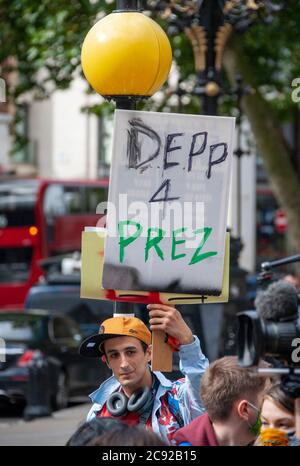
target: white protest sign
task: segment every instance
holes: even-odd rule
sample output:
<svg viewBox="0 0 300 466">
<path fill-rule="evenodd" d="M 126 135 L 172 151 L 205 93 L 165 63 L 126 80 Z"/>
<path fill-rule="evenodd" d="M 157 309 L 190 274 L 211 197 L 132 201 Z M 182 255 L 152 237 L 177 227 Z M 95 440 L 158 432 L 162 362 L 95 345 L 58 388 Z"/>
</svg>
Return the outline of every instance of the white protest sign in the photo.
<svg viewBox="0 0 300 466">
<path fill-rule="evenodd" d="M 217 117 L 117 110 L 115 114 L 115 122 L 107 220 L 108 234 L 106 241 L 102 286 L 107 289 L 125 289 L 213 295 L 221 294 L 224 262 L 226 225 L 228 205 L 231 161 L 235 119 L 230 117 Z"/>
</svg>

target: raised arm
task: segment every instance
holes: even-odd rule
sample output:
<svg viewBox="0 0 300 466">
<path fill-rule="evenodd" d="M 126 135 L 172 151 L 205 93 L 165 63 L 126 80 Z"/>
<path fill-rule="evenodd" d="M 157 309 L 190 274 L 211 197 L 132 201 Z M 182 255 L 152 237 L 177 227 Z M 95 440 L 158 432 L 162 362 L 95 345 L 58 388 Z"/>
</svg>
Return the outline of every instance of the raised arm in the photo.
<svg viewBox="0 0 300 466">
<path fill-rule="evenodd" d="M 151 330 L 161 330 L 179 341 L 180 370 L 186 378 L 183 384 L 181 381 L 176 382 L 179 393 L 191 420 L 203 413 L 204 409 L 200 397 L 200 387 L 201 379 L 209 363 L 202 351 L 198 337 L 193 335 L 191 330 L 184 320 L 180 312 L 173 307 L 159 304 L 148 305 L 150 319 L 149 321 Z"/>
</svg>

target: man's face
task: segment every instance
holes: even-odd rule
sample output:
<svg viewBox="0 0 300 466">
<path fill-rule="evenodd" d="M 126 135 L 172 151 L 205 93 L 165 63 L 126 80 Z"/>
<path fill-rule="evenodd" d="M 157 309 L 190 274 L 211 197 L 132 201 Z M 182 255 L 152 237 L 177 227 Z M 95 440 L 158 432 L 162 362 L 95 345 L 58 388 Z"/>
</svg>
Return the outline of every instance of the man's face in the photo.
<svg viewBox="0 0 300 466">
<path fill-rule="evenodd" d="M 141 342 L 134 337 L 120 336 L 108 340 L 104 342 L 104 348 L 108 365 L 112 370 L 114 375 L 127 393 L 129 395 L 139 388 L 144 386 L 148 386 L 151 379 L 148 363 L 151 358 L 151 351 L 149 346 L 147 349 L 145 354 Z"/>
</svg>

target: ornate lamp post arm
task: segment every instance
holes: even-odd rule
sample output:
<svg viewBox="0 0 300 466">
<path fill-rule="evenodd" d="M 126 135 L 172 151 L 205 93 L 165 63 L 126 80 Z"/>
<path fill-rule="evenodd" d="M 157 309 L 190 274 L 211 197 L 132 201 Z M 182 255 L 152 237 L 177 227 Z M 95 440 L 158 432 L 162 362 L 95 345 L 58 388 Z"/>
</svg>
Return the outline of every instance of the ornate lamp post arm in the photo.
<svg viewBox="0 0 300 466">
<path fill-rule="evenodd" d="M 196 83 L 192 94 L 198 96 L 201 101 L 201 114 L 216 115 L 218 111 L 218 104 L 219 98 L 224 92 L 221 74 L 223 55 L 226 44 L 232 32 L 242 33 L 250 27 L 256 21 L 272 22 L 273 15 L 284 7 L 284 0 L 280 3 L 269 0 L 171 0 L 167 1 L 157 0 L 147 0 L 147 4 L 150 10 L 159 15 L 167 21 L 169 35 L 174 35 L 184 31 L 191 43 L 194 55 L 196 78 Z"/>
</svg>

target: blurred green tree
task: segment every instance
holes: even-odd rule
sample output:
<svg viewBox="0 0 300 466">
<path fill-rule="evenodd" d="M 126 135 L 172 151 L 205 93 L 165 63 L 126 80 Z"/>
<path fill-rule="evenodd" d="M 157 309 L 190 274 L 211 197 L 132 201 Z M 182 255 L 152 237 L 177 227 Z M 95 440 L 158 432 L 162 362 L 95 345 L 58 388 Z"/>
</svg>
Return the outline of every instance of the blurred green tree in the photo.
<svg viewBox="0 0 300 466">
<path fill-rule="evenodd" d="M 33 92 L 35 98 L 45 98 L 56 88 L 64 89 L 68 87 L 75 73 L 79 69 L 80 61 L 80 48 L 86 33 L 97 19 L 111 10 L 113 6 L 104 0 L 0 0 L 0 55 L 1 73 L 5 75 L 17 70 L 16 79 L 12 79 L 8 90 L 10 96 L 15 100 L 20 96 L 29 91 Z"/>
<path fill-rule="evenodd" d="M 298 1 L 288 0 L 283 10 L 275 16 L 271 24 L 257 23 L 243 36 L 234 35 L 225 52 L 224 65 L 227 75 L 232 83 L 236 72 L 241 72 L 245 82 L 251 85 L 256 92 L 243 98 L 243 108 L 250 122 L 258 149 L 268 173 L 275 196 L 280 206 L 285 210 L 288 220 L 288 235 L 295 254 L 300 252 L 300 99 L 300 6 Z M 296 267 L 300 277 L 300 263 Z M 287 133 L 287 124 L 290 125 Z"/>
</svg>

